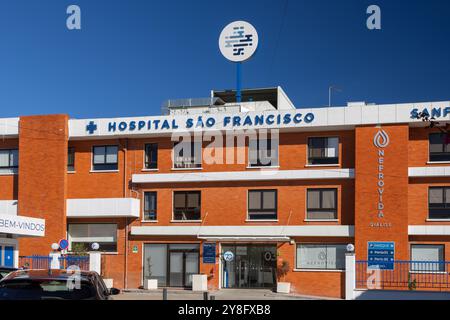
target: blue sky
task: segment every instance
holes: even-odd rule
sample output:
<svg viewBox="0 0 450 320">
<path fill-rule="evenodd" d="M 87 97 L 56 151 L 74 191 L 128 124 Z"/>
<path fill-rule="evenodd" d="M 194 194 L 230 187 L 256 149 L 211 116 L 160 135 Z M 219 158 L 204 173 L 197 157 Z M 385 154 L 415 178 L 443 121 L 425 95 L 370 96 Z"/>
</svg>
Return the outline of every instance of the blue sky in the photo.
<svg viewBox="0 0 450 320">
<path fill-rule="evenodd" d="M 328 86 L 333 83 L 344 90 L 334 95 L 333 104 L 342 105 L 349 101 L 365 101 L 377 103 L 387 103 L 450 100 L 450 0 L 415 1 L 393 0 L 319 0 L 313 1 L 287 0 L 145 0 L 42 0 L 38 1 L 14 0 L 0 0 L 0 118 L 32 114 L 66 113 L 75 118 L 157 115 L 164 100 L 172 98 L 206 97 L 213 88 L 222 89 L 235 88 L 235 66 L 221 56 L 217 44 L 218 37 L 222 28 L 232 20 L 247 20 L 257 28 L 260 38 L 260 44 L 257 54 L 243 66 L 243 87 L 264 87 L 281 85 L 297 107 L 325 106 L 328 102 Z M 366 8 L 372 4 L 380 5 L 382 14 L 382 31 L 371 31 L 366 28 Z M 82 13 L 82 31 L 69 31 L 66 27 L 66 8 L 71 4 L 79 5 Z"/>
</svg>

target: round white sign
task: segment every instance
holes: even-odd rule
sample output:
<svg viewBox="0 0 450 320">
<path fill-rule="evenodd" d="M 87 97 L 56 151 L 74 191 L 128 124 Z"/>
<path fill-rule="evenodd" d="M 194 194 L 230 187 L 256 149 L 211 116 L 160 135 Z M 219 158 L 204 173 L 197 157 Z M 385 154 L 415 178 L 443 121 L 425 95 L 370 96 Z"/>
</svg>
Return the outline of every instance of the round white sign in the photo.
<svg viewBox="0 0 450 320">
<path fill-rule="evenodd" d="M 229 262 L 233 261 L 234 257 L 234 256 L 233 252 L 229 251 L 228 251 L 224 253 L 223 252 L 223 257 L 225 261 Z"/>
<path fill-rule="evenodd" d="M 258 46 L 258 35 L 256 30 L 250 23 L 243 21 L 236 21 L 227 25 L 222 31 L 219 38 L 219 47 L 222 54 L 228 60 L 235 62 L 243 62 L 253 56 Z"/>
</svg>

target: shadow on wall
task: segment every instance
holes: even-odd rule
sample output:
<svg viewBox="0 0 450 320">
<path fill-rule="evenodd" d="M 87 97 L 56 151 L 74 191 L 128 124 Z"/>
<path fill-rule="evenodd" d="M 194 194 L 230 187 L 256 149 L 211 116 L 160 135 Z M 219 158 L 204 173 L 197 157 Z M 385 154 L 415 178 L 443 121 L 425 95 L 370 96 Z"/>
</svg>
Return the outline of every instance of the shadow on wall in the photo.
<svg viewBox="0 0 450 320">
<path fill-rule="evenodd" d="M 358 295 L 354 300 L 450 300 L 450 292 L 440 292 L 418 291 L 402 291 L 380 290 L 368 290 L 366 291 L 357 291 L 354 293 Z"/>
</svg>

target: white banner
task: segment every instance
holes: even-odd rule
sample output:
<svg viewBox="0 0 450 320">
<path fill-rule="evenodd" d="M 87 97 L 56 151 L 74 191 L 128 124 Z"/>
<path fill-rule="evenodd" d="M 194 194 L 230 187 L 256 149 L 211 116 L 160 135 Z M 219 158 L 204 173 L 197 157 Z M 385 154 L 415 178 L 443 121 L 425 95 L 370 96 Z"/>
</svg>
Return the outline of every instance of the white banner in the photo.
<svg viewBox="0 0 450 320">
<path fill-rule="evenodd" d="M 21 216 L 5 215 L 0 215 L 0 233 L 13 234 L 24 236 L 36 236 L 43 237 L 45 234 L 45 220 L 43 219 L 33 218 Z"/>
</svg>

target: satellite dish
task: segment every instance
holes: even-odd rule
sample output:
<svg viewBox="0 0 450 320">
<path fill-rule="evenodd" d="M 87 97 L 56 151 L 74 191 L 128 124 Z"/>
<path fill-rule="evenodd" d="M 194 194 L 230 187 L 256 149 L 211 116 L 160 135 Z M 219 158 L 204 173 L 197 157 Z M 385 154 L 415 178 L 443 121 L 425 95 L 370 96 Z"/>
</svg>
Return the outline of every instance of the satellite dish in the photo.
<svg viewBox="0 0 450 320">
<path fill-rule="evenodd" d="M 226 26 L 222 31 L 219 38 L 219 47 L 222 54 L 225 58 L 233 62 L 242 62 L 247 60 L 253 56 L 257 49 L 259 40 L 257 31 L 251 24 L 245 21 L 234 21 Z"/>
<path fill-rule="evenodd" d="M 99 245 L 98 243 L 94 242 L 93 244 L 92 242 L 91 248 L 94 250 L 98 250 L 100 246 Z"/>
</svg>

